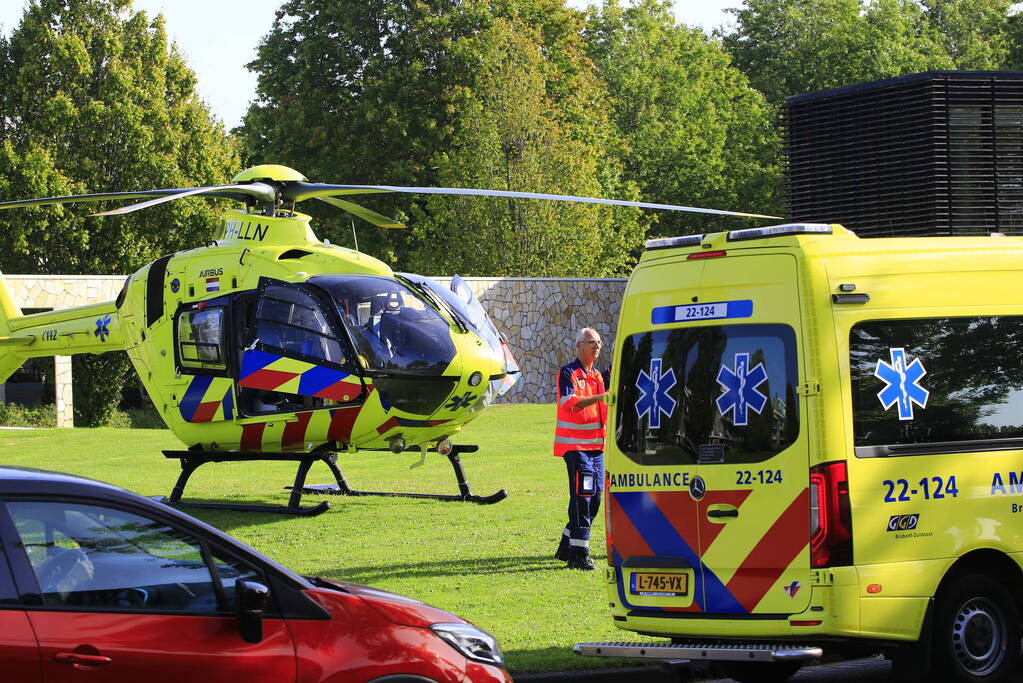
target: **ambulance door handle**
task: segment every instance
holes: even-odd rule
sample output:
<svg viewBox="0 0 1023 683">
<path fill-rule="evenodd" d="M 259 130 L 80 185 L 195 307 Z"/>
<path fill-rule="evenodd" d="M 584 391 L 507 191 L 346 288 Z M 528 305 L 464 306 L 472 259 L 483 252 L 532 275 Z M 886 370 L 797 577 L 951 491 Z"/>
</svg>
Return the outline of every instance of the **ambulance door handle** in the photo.
<svg viewBox="0 0 1023 683">
<path fill-rule="evenodd" d="M 711 509 L 707 511 L 707 516 L 713 518 L 733 517 L 732 518 L 738 517 L 739 513 L 738 509 L 733 508 L 731 509 Z"/>
</svg>

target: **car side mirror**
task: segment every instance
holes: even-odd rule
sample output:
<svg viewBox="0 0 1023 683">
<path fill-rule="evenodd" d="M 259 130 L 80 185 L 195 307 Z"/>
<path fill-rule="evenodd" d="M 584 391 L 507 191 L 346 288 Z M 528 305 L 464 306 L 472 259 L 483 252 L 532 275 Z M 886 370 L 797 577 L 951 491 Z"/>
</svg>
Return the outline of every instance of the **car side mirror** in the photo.
<svg viewBox="0 0 1023 683">
<path fill-rule="evenodd" d="M 251 580 L 237 579 L 235 585 L 235 596 L 240 635 L 245 642 L 252 643 L 259 643 L 263 637 L 263 623 L 264 613 L 269 601 L 269 589 L 263 584 Z"/>
</svg>

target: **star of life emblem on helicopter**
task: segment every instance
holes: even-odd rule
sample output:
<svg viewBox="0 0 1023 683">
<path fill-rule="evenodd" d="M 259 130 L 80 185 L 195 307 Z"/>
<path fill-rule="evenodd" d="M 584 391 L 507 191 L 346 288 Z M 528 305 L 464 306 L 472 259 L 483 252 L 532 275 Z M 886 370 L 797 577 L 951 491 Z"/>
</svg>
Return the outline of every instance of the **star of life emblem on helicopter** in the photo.
<svg viewBox="0 0 1023 683">
<path fill-rule="evenodd" d="M 662 358 L 655 358 L 650 360 L 650 374 L 642 370 L 634 385 L 640 390 L 641 395 L 634 405 L 639 421 L 647 414 L 650 429 L 656 429 L 660 428 L 661 413 L 669 418 L 673 413 L 677 403 L 667 392 L 677 384 L 673 369 L 669 369 L 665 374 L 661 372 Z"/>
<path fill-rule="evenodd" d="M 108 327 L 111 320 L 111 315 L 107 315 L 95 321 L 96 327 L 94 331 L 94 335 L 100 338 L 100 342 L 105 342 L 106 339 L 110 334 Z"/>
<path fill-rule="evenodd" d="M 904 348 L 889 348 L 891 364 L 878 359 L 874 375 L 886 383 L 885 388 L 878 392 L 877 396 L 886 411 L 898 403 L 899 420 L 913 420 L 913 403 L 922 408 L 926 408 L 929 392 L 920 385 L 919 381 L 927 372 L 919 358 L 916 358 L 908 365 Z"/>
<path fill-rule="evenodd" d="M 734 426 L 746 426 L 748 422 L 748 411 L 753 410 L 757 415 L 761 413 L 768 400 L 767 396 L 760 392 L 757 387 L 768 379 L 763 363 L 759 363 L 750 370 L 749 366 L 749 353 L 736 353 L 734 361 L 734 370 L 722 365 L 715 380 L 724 388 L 724 392 L 715 400 L 722 417 L 732 410 L 732 418 Z"/>
<path fill-rule="evenodd" d="M 468 408 L 474 402 L 477 397 L 470 392 L 466 392 L 460 396 L 453 396 L 444 407 L 451 411 Z"/>
</svg>

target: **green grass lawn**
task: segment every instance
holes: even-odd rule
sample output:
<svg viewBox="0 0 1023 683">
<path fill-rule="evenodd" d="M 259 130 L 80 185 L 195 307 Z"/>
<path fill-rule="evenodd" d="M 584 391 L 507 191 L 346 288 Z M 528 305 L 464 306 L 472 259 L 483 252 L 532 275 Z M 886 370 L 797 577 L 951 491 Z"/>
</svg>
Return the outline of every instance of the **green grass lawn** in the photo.
<svg viewBox="0 0 1023 683">
<path fill-rule="evenodd" d="M 480 452 L 461 456 L 474 493 L 485 495 L 506 487 L 509 498 L 492 506 L 397 498 L 369 497 L 330 497 L 332 508 L 318 517 L 302 518 L 265 513 L 201 510 L 189 511 L 300 573 L 369 584 L 418 598 L 466 618 L 499 637 L 510 669 L 517 673 L 607 667 L 611 660 L 576 657 L 570 647 L 579 641 L 644 639 L 614 627 L 606 610 L 604 534 L 603 515 L 593 525 L 593 554 L 599 570 L 590 572 L 567 570 L 552 557 L 566 519 L 567 483 L 563 461 L 552 456 L 553 405 L 505 405 L 492 408 L 464 429 L 457 442 L 480 444 Z M 113 483 L 146 495 L 169 494 L 180 470 L 178 462 L 165 459 L 160 450 L 182 448 L 169 430 L 103 429 L 0 431 L 1 462 L 70 472 Z M 286 504 L 288 493 L 282 487 L 293 480 L 295 463 L 216 463 L 203 466 L 192 476 L 184 499 L 241 503 Z M 339 458 L 349 482 L 355 489 L 458 493 L 448 460 L 430 453 L 424 466 L 410 470 L 419 454 L 362 453 Z M 333 477 L 321 463 L 311 469 L 308 483 L 330 483 Z M 304 503 L 316 503 L 320 497 L 307 496 Z"/>
</svg>

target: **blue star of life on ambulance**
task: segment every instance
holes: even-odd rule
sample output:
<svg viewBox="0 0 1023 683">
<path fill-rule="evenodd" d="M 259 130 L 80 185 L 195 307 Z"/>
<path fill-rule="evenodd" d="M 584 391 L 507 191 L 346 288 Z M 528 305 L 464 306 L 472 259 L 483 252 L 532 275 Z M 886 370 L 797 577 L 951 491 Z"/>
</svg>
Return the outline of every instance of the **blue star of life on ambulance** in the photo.
<svg viewBox="0 0 1023 683">
<path fill-rule="evenodd" d="M 108 327 L 111 320 L 111 315 L 107 315 L 95 321 L 96 327 L 94 331 L 94 335 L 99 337 L 101 342 L 105 342 L 106 337 L 110 335 Z"/>
<path fill-rule="evenodd" d="M 640 374 L 635 383 L 636 387 L 642 392 L 640 398 L 636 401 L 635 408 L 639 421 L 647 414 L 650 429 L 657 429 L 661 426 L 660 422 L 662 412 L 667 418 L 672 416 L 677 403 L 667 392 L 677 384 L 673 369 L 669 369 L 665 374 L 661 372 L 662 358 L 655 358 L 650 360 L 650 373 L 641 370 Z"/>
<path fill-rule="evenodd" d="M 927 372 L 919 358 L 915 358 L 912 363 L 907 364 L 906 354 L 903 348 L 889 348 L 891 364 L 878 359 L 874 375 L 886 383 L 886 387 L 876 394 L 886 412 L 895 403 L 898 403 L 899 420 L 913 420 L 913 403 L 922 408 L 926 408 L 929 392 L 920 385 L 919 381 Z"/>
<path fill-rule="evenodd" d="M 746 426 L 748 422 L 748 413 L 750 409 L 760 415 L 769 398 L 756 388 L 767 379 L 767 374 L 762 362 L 749 370 L 749 353 L 736 353 L 734 361 L 734 371 L 722 364 L 716 379 L 725 391 L 715 400 L 722 416 L 731 411 L 734 426 Z"/>
</svg>

